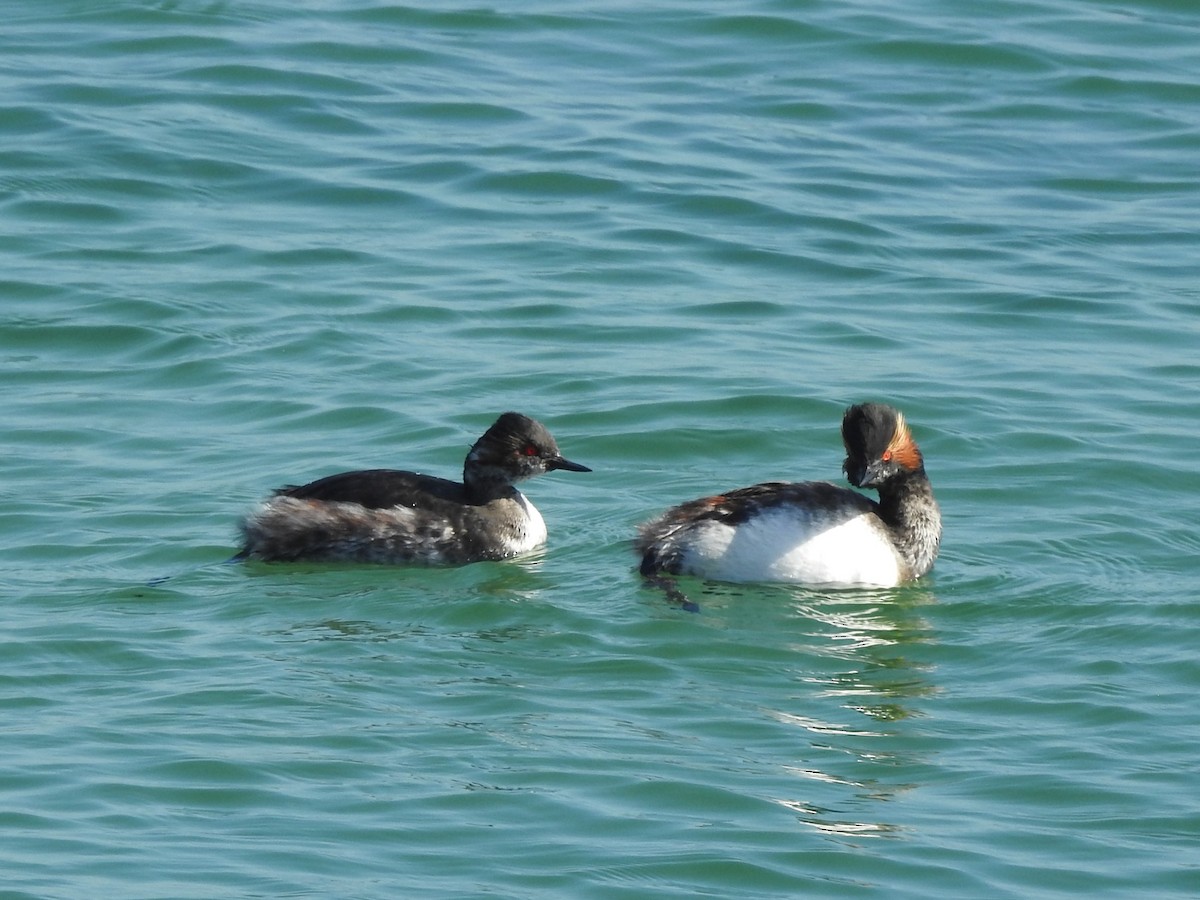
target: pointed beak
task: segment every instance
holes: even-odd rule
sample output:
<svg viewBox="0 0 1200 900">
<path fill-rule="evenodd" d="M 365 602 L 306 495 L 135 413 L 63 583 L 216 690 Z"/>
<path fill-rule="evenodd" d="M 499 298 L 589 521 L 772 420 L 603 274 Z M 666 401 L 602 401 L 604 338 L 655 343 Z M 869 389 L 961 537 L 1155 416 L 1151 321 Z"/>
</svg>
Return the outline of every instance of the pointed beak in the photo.
<svg viewBox="0 0 1200 900">
<path fill-rule="evenodd" d="M 883 471 L 885 464 L 882 460 L 873 460 L 862 470 L 851 474 L 850 480 L 855 486 L 863 488 L 875 488 L 883 479 L 885 475 Z M 852 476 L 859 475 L 857 480 Z"/>
<path fill-rule="evenodd" d="M 592 472 L 590 468 L 566 459 L 560 456 L 555 456 L 545 459 L 546 471 L 563 470 L 575 472 Z"/>
</svg>

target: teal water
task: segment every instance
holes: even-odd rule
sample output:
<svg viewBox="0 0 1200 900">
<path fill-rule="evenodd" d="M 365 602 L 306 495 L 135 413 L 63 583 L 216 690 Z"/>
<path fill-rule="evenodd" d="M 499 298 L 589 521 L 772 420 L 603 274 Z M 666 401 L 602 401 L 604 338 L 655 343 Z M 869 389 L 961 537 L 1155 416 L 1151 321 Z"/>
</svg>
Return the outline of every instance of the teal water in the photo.
<svg viewBox="0 0 1200 900">
<path fill-rule="evenodd" d="M 0 681 L 0 897 L 11 898 L 456 897 L 1193 897 L 1199 894 L 1200 613 L 1200 229 L 1200 10 L 1181 0 L 1001 0 L 985 5 L 767 0 L 648 4 L 72 3 L 7 4 L 0 40 L 0 369 L 3 386 Z M 699 614 L 674 609 L 638 581 L 628 543 L 636 524 L 675 501 L 769 478 L 839 478 L 841 409 L 864 398 L 898 404 L 914 426 L 947 520 L 934 575 L 901 591 L 833 591 L 691 583 Z M 350 468 L 393 465 L 450 475 L 495 414 L 511 407 L 542 419 L 591 475 L 552 474 L 528 487 L 552 533 L 546 550 L 520 562 L 431 571 L 348 566 L 230 566 L 237 516 L 272 487 Z"/>
</svg>

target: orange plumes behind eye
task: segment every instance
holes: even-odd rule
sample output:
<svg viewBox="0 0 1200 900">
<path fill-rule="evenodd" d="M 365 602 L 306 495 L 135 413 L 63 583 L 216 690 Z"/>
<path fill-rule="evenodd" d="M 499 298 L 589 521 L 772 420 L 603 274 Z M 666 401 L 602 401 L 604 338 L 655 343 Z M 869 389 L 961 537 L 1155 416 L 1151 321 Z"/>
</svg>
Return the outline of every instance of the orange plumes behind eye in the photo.
<svg viewBox="0 0 1200 900">
<path fill-rule="evenodd" d="M 886 461 L 893 460 L 902 466 L 910 470 L 915 470 L 921 467 L 923 462 L 920 452 L 902 416 L 900 416 L 897 422 L 896 428 L 891 441 L 881 457 Z"/>
</svg>

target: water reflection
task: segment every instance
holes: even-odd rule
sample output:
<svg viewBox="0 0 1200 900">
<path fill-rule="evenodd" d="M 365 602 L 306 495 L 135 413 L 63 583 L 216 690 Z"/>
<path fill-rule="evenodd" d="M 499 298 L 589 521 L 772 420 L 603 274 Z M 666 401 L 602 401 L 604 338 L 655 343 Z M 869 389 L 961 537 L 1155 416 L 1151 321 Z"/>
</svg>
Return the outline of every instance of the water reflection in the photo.
<svg viewBox="0 0 1200 900">
<path fill-rule="evenodd" d="M 826 834 L 841 838 L 896 835 L 900 828 L 884 820 L 881 805 L 918 786 L 914 776 L 925 761 L 920 736 L 907 723 L 923 716 L 919 701 L 938 691 L 930 677 L 933 667 L 913 651 L 934 641 L 930 624 L 920 615 L 920 609 L 935 600 L 927 590 L 911 589 L 892 592 L 813 593 L 797 591 L 790 600 L 802 635 L 790 645 L 804 665 L 792 675 L 803 688 L 788 696 L 789 709 L 763 709 L 774 720 L 802 731 L 807 746 L 798 762 L 785 768 L 789 774 L 808 783 L 797 795 L 772 798 L 775 802 L 796 813 L 800 823 Z"/>
</svg>

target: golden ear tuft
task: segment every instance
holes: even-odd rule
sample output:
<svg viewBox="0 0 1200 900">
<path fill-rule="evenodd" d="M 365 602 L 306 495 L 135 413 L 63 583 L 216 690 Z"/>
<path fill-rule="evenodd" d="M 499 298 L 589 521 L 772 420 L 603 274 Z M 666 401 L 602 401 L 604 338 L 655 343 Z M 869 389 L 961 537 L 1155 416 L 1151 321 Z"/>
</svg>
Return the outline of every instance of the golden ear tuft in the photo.
<svg viewBox="0 0 1200 900">
<path fill-rule="evenodd" d="M 923 465 L 922 456 L 913 438 L 902 413 L 897 412 L 896 423 L 892 438 L 885 452 L 898 464 L 914 471 Z"/>
</svg>

